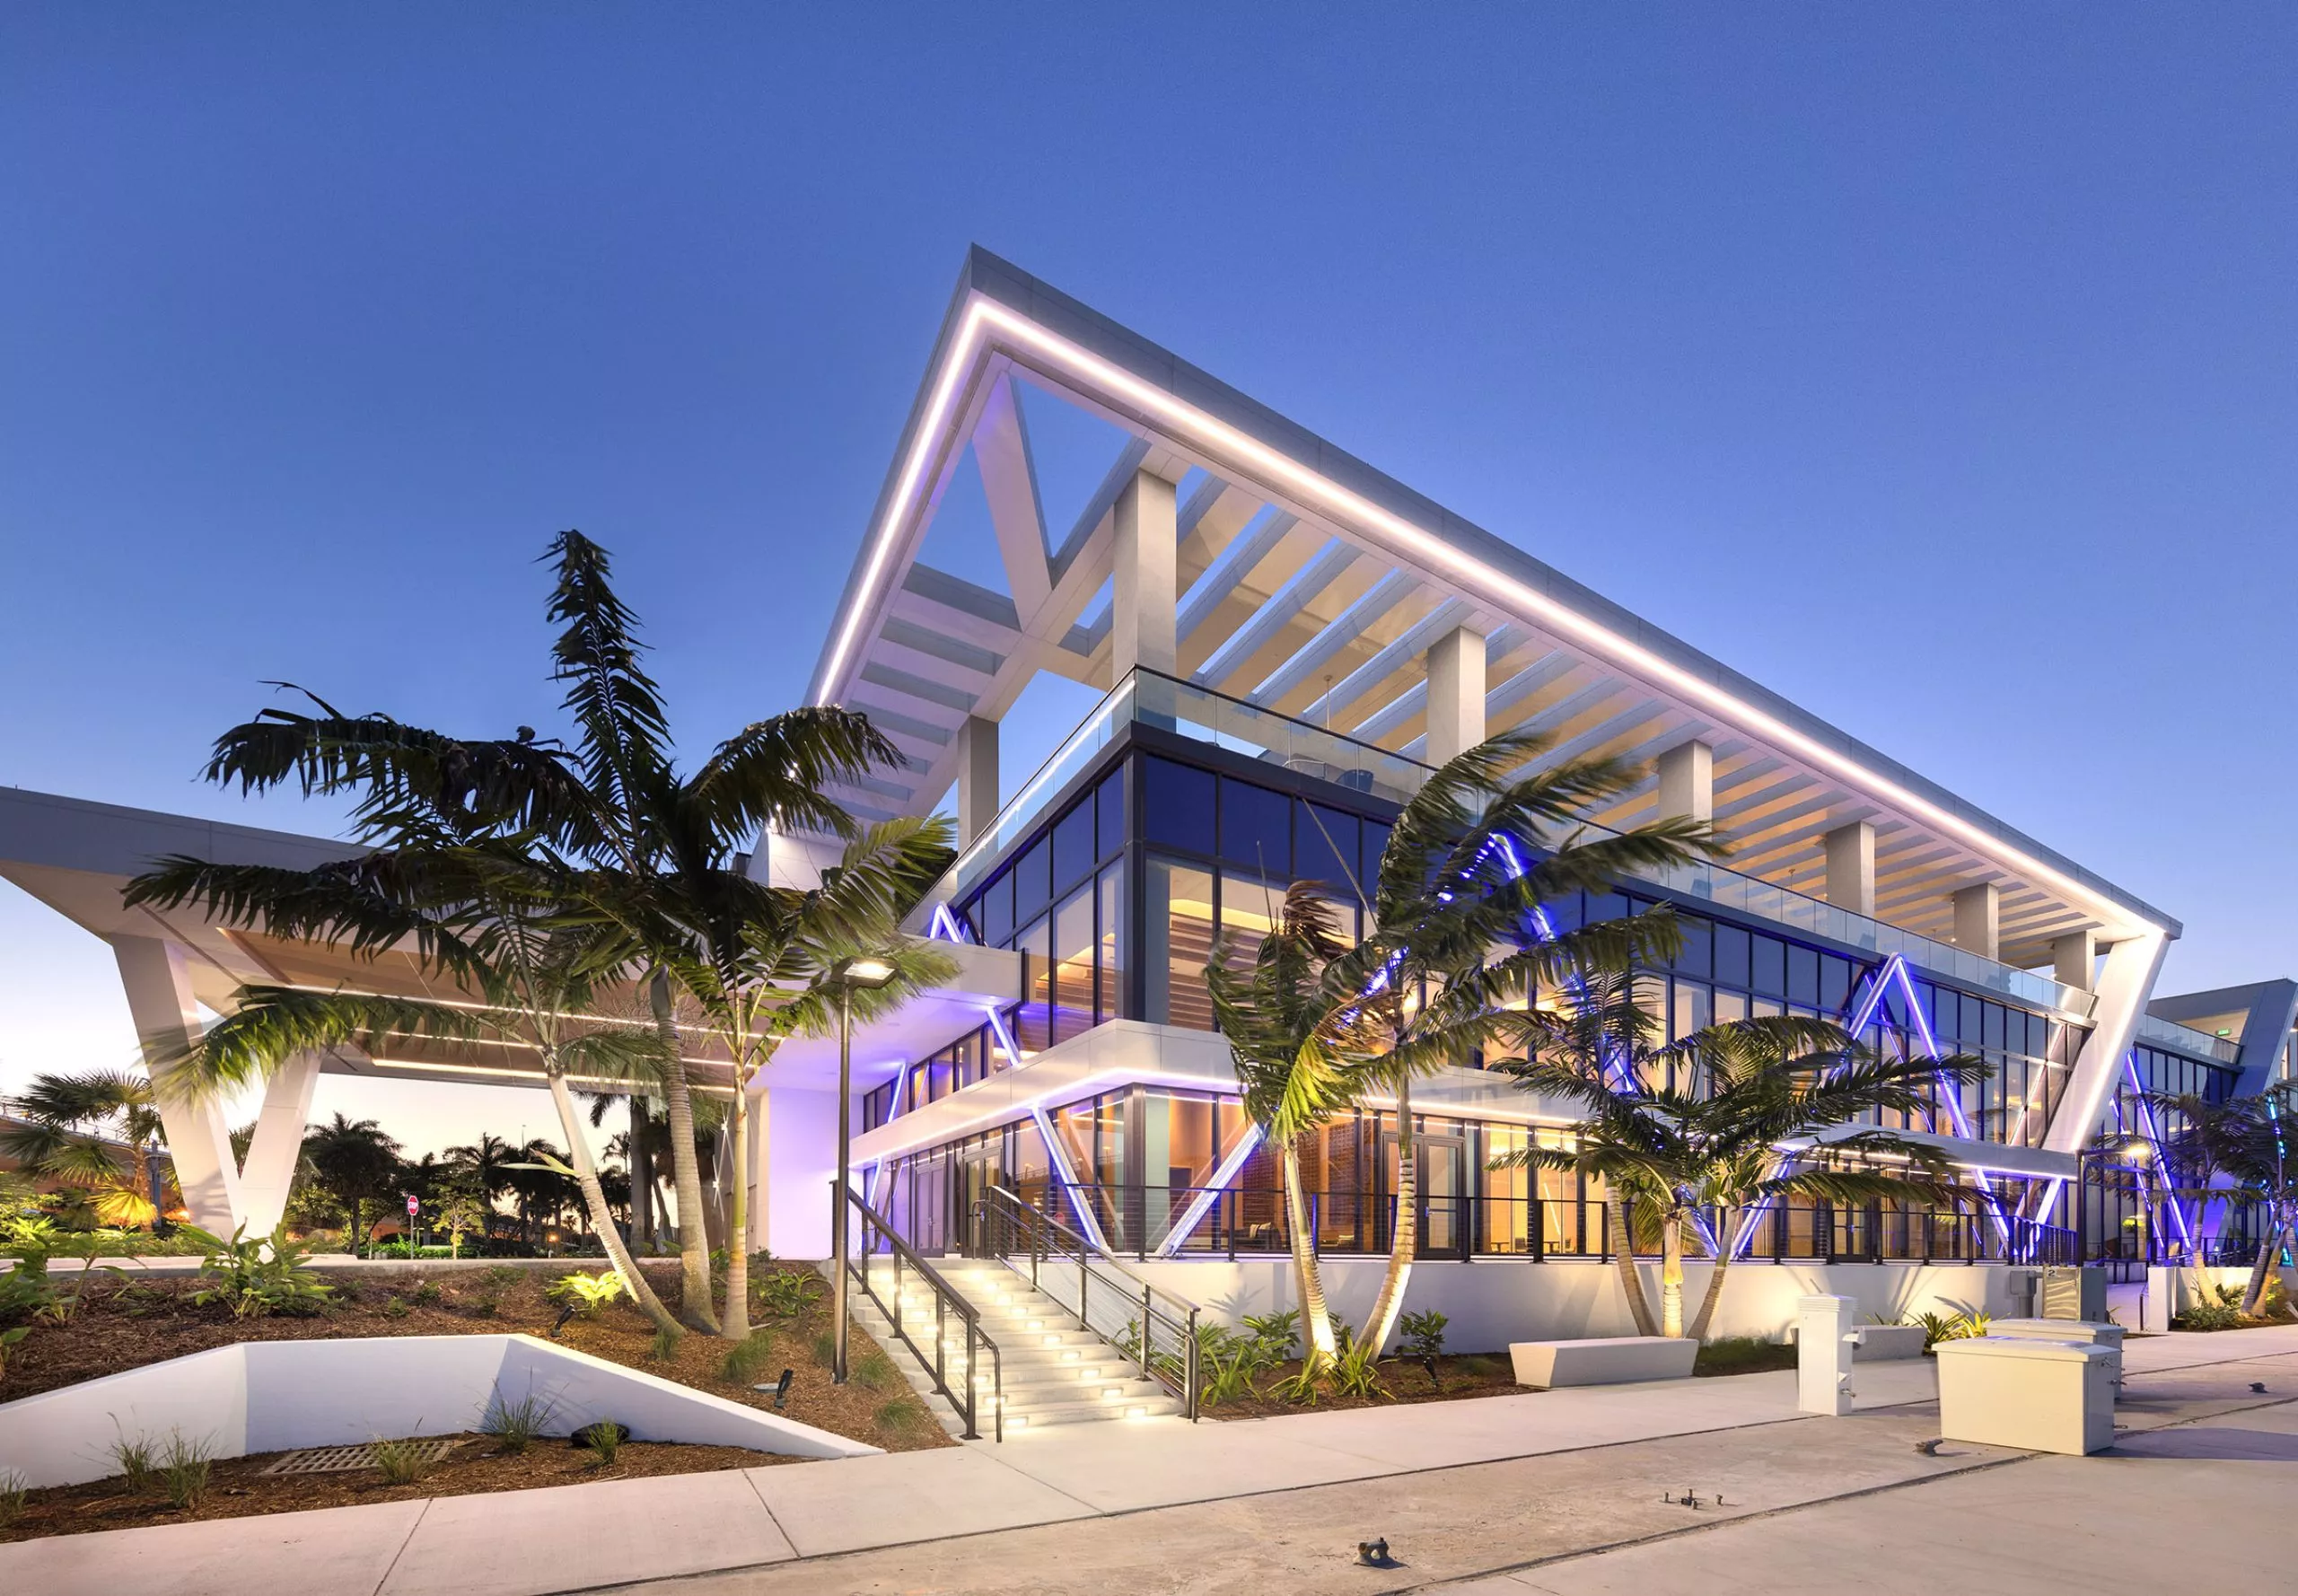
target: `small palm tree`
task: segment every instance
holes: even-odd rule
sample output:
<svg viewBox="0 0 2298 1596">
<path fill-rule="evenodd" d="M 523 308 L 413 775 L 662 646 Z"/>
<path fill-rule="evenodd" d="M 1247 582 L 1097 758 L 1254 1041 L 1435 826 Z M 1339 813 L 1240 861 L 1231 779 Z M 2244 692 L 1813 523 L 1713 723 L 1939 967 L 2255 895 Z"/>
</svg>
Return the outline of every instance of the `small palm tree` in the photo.
<svg viewBox="0 0 2298 1596">
<path fill-rule="evenodd" d="M 1234 970 L 1227 939 L 1217 940 L 1203 972 L 1240 1086 L 1244 1110 L 1278 1156 L 1290 1245 L 1304 1337 L 1303 1386 L 1312 1386 L 1324 1377 L 1338 1352 L 1301 1177 L 1300 1141 L 1353 1101 L 1376 1039 L 1369 1036 L 1359 1008 L 1336 1000 L 1325 975 L 1350 946 L 1319 882 L 1301 881 L 1289 888 L 1274 926 L 1257 949 L 1249 975 Z"/>
<path fill-rule="evenodd" d="M 1574 1171 L 1603 1182 L 1614 1217 L 1614 1249 L 1633 1318 L 1646 1335 L 1654 1320 L 1636 1267 L 1622 1203 L 1630 1198 L 1656 1222 L 1662 1252 L 1658 1335 L 1704 1338 L 1720 1301 L 1727 1272 L 1764 1212 L 1797 1197 L 1844 1204 L 1893 1199 L 1960 1207 L 1991 1200 L 1983 1190 L 1959 1180 L 1937 1147 L 1863 1122 L 1879 1111 L 1929 1115 L 1934 1079 L 1960 1083 L 1983 1078 L 1987 1066 L 1978 1057 L 1893 1057 L 1865 1048 L 1834 1023 L 1791 1015 L 1720 1022 L 1668 1044 L 1636 994 L 1632 972 L 1583 971 L 1563 1011 L 1522 1014 L 1527 1058 L 1497 1065 L 1525 1089 L 1578 1109 L 1566 1147 L 1525 1146 L 1494 1160 L 1493 1166 Z M 1714 1263 L 1705 1299 L 1687 1327 L 1683 1302 L 1685 1230 L 1711 1213 Z M 1892 1160 L 1906 1171 L 1850 1161 Z"/>
<path fill-rule="evenodd" d="M 732 1340 L 748 1339 L 748 1099 L 757 1076 L 789 1037 L 832 1033 L 839 1020 L 838 966 L 858 957 L 880 960 L 893 971 L 885 985 L 851 990 L 851 1018 L 862 1023 L 895 1011 L 922 988 L 955 974 L 952 960 L 901 936 L 899 925 L 954 856 L 946 817 L 890 820 L 859 830 L 814 889 L 776 888 L 727 867 L 697 868 L 638 892 L 598 889 L 590 900 L 689 995 L 699 1012 L 698 1027 L 732 1065 L 725 1144 L 729 1162 L 728 1271 L 719 1334 Z"/>
<path fill-rule="evenodd" d="M 1382 1043 L 1362 1081 L 1392 1092 L 1397 1104 L 1398 1169 L 1390 1265 L 1367 1320 L 1362 1344 L 1377 1354 L 1401 1315 L 1418 1241 L 1417 1134 L 1410 1094 L 1415 1078 L 1460 1065 L 1508 1035 L 1507 1004 L 1579 968 L 1617 969 L 1677 951 L 1680 934 L 1665 908 L 1557 931 L 1543 907 L 1571 893 L 1609 890 L 1622 875 L 1678 866 L 1722 850 L 1705 822 L 1665 817 L 1620 833 L 1590 834 L 1581 820 L 1589 808 L 1633 786 L 1641 769 L 1613 759 L 1566 759 L 1525 776 L 1516 775 L 1553 745 L 1546 735 L 1508 732 L 1465 751 L 1432 775 L 1398 817 L 1373 883 L 1356 885 L 1369 926 L 1363 943 L 1333 967 Z"/>
<path fill-rule="evenodd" d="M 144 1148 L 164 1138 L 164 1128 L 149 1077 L 140 1071 L 93 1070 L 73 1074 L 36 1074 L 15 1103 L 21 1121 L 0 1127 L 0 1150 L 31 1174 L 86 1191 L 98 1217 L 107 1224 L 160 1224 L 167 1206 L 165 1188 L 154 1165 L 146 1162 Z"/>
</svg>

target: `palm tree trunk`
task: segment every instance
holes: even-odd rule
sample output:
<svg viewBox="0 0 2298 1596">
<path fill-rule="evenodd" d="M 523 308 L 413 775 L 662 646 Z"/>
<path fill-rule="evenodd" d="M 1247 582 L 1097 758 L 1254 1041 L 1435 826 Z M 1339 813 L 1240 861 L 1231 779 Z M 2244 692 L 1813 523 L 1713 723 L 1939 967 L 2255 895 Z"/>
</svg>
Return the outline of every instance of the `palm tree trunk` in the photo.
<svg viewBox="0 0 2298 1596">
<path fill-rule="evenodd" d="M 577 1109 L 562 1073 L 554 1068 L 546 1072 L 550 1093 L 568 1140 L 571 1162 L 593 1229 L 630 1295 L 658 1329 L 676 1332 L 680 1328 L 634 1263 L 610 1212 L 588 1144 L 583 1136 Z"/>
<path fill-rule="evenodd" d="M 1376 1356 L 1393 1330 L 1401 1310 L 1417 1250 L 1417 1161 L 1408 1080 L 1399 1080 L 1398 1092 L 1399 1160 L 1391 1244 L 1387 1271 L 1368 1318 L 1361 1344 L 1371 1356 Z"/>
<path fill-rule="evenodd" d="M 1683 1295 L 1682 1219 L 1680 1214 L 1672 1212 L 1663 1215 L 1662 1228 L 1662 1250 L 1661 1334 L 1672 1339 L 1684 1337 Z"/>
<path fill-rule="evenodd" d="M 2242 1301 L 2241 1311 L 2246 1315 L 2255 1315 L 2262 1304 L 2276 1255 L 2279 1251 L 2286 1228 L 2277 1216 L 2270 1224 L 2267 1236 L 2260 1245 Z"/>
<path fill-rule="evenodd" d="M 1690 1339 L 1705 1341 L 1722 1297 L 1725 1276 L 1739 1250 L 1741 1228 L 1753 1221 L 1743 1215 L 1734 1223 L 1727 1210 L 1726 1221 L 1718 1231 L 1721 1243 L 1701 1304 L 1687 1332 Z"/>
<path fill-rule="evenodd" d="M 1633 1242 L 1624 1196 L 1616 1190 L 1609 1191 L 1605 1202 L 1608 1221 L 1613 1240 L 1615 1265 L 1636 1333 L 1647 1337 L 1656 1335 L 1658 1330 L 1635 1258 Z"/>
<path fill-rule="evenodd" d="M 1288 1142 L 1280 1156 L 1293 1258 L 1296 1274 L 1297 1299 L 1302 1315 L 1305 1372 L 1313 1374 L 1330 1364 L 1336 1350 L 1336 1339 L 1323 1288 L 1309 1212 L 1302 1188 L 1297 1144 Z"/>
<path fill-rule="evenodd" d="M 665 1044 L 669 1060 L 662 1075 L 675 1194 L 681 1272 L 680 1319 L 690 1328 L 715 1335 L 719 1329 L 712 1299 L 708 1235 L 695 1138 L 692 1101 L 679 1049 L 668 972 L 657 969 L 649 983 L 650 999 L 658 1032 Z"/>
<path fill-rule="evenodd" d="M 750 1332 L 747 1307 L 747 1096 L 738 1068 L 732 1104 L 726 1127 L 724 1155 L 731 1188 L 726 1230 L 728 1263 L 725 1305 L 720 1316 L 720 1336 L 740 1342 L 748 1340 Z"/>
</svg>

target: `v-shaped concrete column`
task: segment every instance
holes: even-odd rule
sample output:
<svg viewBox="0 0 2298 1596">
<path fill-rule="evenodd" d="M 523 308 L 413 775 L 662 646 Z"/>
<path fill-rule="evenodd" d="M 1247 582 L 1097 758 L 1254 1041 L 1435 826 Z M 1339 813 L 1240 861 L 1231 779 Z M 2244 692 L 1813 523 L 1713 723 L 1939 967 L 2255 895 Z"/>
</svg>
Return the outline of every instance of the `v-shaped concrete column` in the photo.
<svg viewBox="0 0 2298 1596">
<path fill-rule="evenodd" d="M 228 1239 L 242 1214 L 237 1165 L 219 1106 L 210 1101 L 192 1101 L 169 1091 L 163 1063 L 190 1045 L 203 1031 L 185 962 L 187 951 L 179 944 L 154 938 L 123 936 L 110 939 L 146 1064 L 153 1077 L 160 1111 L 177 1178 L 192 1224 Z"/>
</svg>

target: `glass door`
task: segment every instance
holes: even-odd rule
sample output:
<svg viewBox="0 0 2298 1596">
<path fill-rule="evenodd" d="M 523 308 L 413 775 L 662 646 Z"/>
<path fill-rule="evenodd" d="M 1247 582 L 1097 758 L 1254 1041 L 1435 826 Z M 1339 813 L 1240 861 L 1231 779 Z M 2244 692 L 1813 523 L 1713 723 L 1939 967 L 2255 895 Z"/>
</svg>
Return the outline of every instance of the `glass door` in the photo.
<svg viewBox="0 0 2298 1596">
<path fill-rule="evenodd" d="M 1457 1133 L 1423 1134 L 1417 1137 L 1418 1231 L 1417 1247 L 1419 1257 L 1464 1258 L 1468 1254 L 1466 1152 L 1464 1137 Z M 1392 1129 L 1383 1134 L 1387 1189 L 1392 1196 L 1398 1189 L 1399 1154 L 1398 1137 Z"/>
</svg>

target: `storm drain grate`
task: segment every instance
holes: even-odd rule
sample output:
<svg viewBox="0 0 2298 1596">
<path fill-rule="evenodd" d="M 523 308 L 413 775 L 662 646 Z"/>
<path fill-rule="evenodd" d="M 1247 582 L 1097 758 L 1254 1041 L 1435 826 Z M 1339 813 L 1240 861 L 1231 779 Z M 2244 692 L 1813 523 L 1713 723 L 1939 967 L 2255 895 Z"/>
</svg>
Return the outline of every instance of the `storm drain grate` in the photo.
<svg viewBox="0 0 2298 1596">
<path fill-rule="evenodd" d="M 303 1475 L 375 1468 L 374 1443 L 308 1449 L 287 1453 L 262 1471 L 266 1475 Z M 421 1450 L 420 1462 L 430 1463 L 443 1460 L 458 1443 L 454 1439 L 409 1443 Z"/>
</svg>

